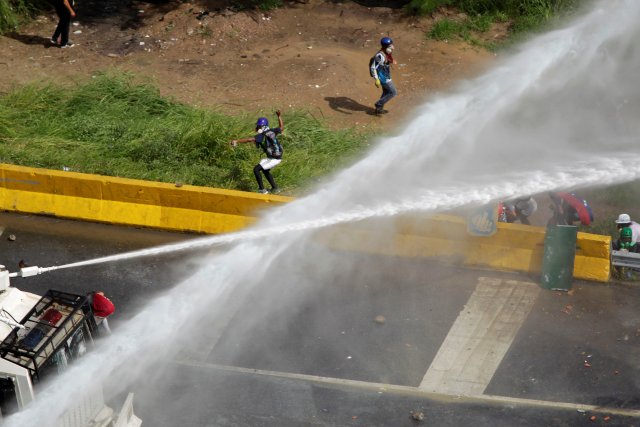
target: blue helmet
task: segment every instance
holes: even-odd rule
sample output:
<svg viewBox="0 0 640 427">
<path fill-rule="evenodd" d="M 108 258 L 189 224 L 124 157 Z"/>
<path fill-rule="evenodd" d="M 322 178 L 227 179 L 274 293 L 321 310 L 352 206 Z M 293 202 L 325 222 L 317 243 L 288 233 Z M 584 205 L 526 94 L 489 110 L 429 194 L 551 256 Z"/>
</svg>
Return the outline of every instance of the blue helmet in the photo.
<svg viewBox="0 0 640 427">
<path fill-rule="evenodd" d="M 267 118 L 262 117 L 258 119 L 256 124 L 256 128 L 261 128 L 265 126 L 269 126 L 269 123 Z"/>
<path fill-rule="evenodd" d="M 385 48 L 392 44 L 393 44 L 393 40 L 389 37 L 383 37 L 380 41 L 382 47 Z"/>
</svg>

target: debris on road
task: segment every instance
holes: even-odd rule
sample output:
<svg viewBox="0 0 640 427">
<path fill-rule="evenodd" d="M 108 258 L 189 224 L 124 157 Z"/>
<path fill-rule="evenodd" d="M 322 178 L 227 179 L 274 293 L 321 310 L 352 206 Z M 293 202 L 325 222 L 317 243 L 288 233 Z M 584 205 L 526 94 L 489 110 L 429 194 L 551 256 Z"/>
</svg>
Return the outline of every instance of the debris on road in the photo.
<svg viewBox="0 0 640 427">
<path fill-rule="evenodd" d="M 410 413 L 413 420 L 419 421 L 423 421 L 425 417 L 424 413 L 421 411 L 411 411 Z"/>
</svg>

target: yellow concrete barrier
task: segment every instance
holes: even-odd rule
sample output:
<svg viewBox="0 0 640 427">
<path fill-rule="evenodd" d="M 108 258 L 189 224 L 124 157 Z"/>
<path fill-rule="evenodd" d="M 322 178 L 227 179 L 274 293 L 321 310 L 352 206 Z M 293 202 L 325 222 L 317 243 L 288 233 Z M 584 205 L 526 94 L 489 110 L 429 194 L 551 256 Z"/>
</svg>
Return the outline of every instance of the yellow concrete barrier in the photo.
<svg viewBox="0 0 640 427">
<path fill-rule="evenodd" d="M 186 185 L 180 187 L 171 184 L 77 173 L 0 164 L 0 209 L 18 212 L 50 215 L 60 217 L 119 224 L 204 233 L 221 233 L 239 230 L 254 222 L 261 209 L 291 201 L 288 197 L 255 194 L 251 193 Z"/>
<path fill-rule="evenodd" d="M 292 198 L 185 185 L 180 187 L 170 184 L 0 164 L 0 210 L 49 215 L 68 218 L 119 224 L 214 234 L 236 231 L 253 223 L 262 208 L 289 202 Z M 391 223 L 372 220 L 332 228 L 322 235 L 323 241 L 339 249 L 411 257 L 438 257 L 469 265 L 536 273 L 541 271 L 545 228 L 499 223 L 497 233 L 488 237 L 471 236 L 467 233 L 465 220 L 461 217 L 442 215 L 427 217 L 416 215 L 405 215 L 394 219 Z M 606 282 L 610 276 L 610 237 L 579 232 L 573 277 Z M 381 227 L 392 227 L 386 232 L 373 232 Z"/>
<path fill-rule="evenodd" d="M 498 230 L 494 235 L 486 237 L 473 236 L 467 233 L 465 219 L 456 216 L 440 215 L 429 217 L 412 215 L 395 218 L 392 225 L 381 221 L 370 221 L 338 227 L 320 237 L 324 242 L 338 249 L 410 257 L 438 257 L 458 264 L 524 272 L 537 274 L 541 272 L 544 247 L 545 228 L 517 224 L 497 223 Z M 585 233 L 578 233 L 574 272 L 575 278 L 607 282 L 610 276 L 610 237 Z M 372 232 L 387 227 L 391 233 Z M 378 240 L 380 235 L 385 236 L 385 241 Z M 388 235 L 394 235 L 393 239 L 389 240 Z"/>
</svg>

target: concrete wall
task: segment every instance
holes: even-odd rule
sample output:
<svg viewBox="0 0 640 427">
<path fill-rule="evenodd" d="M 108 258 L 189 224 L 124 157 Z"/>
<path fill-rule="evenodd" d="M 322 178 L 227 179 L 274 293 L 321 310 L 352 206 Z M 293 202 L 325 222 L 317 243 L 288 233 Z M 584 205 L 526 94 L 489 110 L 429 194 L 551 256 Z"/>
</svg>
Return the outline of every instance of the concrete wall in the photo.
<svg viewBox="0 0 640 427">
<path fill-rule="evenodd" d="M 60 217 L 119 224 L 214 234 L 236 231 L 253 223 L 262 209 L 288 202 L 291 198 L 201 187 L 160 183 L 0 164 L 0 210 L 51 215 Z M 461 264 L 536 273 L 541 271 L 545 228 L 499 223 L 497 233 L 489 237 L 475 237 L 467 234 L 465 219 L 458 217 L 441 215 L 430 217 L 405 215 L 394 219 L 389 233 L 376 233 L 380 226 L 389 227 L 388 222 L 365 221 L 347 226 L 335 227 L 322 234 L 322 240 L 339 249 L 412 257 L 442 257 Z M 578 232 L 577 251 L 573 277 L 606 282 L 610 275 L 610 237 Z M 385 241 L 377 241 L 383 235 Z"/>
<path fill-rule="evenodd" d="M 362 222 L 356 226 L 343 227 L 326 234 L 322 238 L 324 242 L 338 249 L 412 257 L 439 257 L 460 264 L 526 272 L 537 274 L 541 272 L 544 247 L 545 228 L 514 224 L 498 223 L 498 230 L 494 235 L 487 237 L 470 236 L 467 232 L 465 219 L 456 216 L 438 215 L 431 217 L 413 215 L 396 218 L 388 233 L 371 232 L 389 226 L 373 221 Z M 585 233 L 578 233 L 574 272 L 576 278 L 598 281 L 608 281 L 610 277 L 610 237 Z M 395 236 L 392 240 L 378 241 L 378 235 Z"/>
<path fill-rule="evenodd" d="M 205 233 L 223 233 L 239 230 L 254 222 L 261 209 L 287 202 L 290 198 L 278 196 L 268 196 L 243 192 L 185 185 L 180 187 L 171 184 L 24 167 L 5 164 L 0 164 L 0 210 L 49 215 L 60 217 L 127 225 L 160 228 L 164 229 Z"/>
</svg>

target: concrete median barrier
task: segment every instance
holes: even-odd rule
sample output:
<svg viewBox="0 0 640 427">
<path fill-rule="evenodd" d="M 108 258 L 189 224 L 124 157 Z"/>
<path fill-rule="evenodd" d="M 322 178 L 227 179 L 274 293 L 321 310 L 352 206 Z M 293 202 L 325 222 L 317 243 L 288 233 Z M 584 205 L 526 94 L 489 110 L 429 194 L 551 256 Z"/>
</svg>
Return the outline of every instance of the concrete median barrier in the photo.
<svg viewBox="0 0 640 427">
<path fill-rule="evenodd" d="M 253 223 L 263 209 L 289 202 L 293 198 L 186 185 L 178 186 L 171 184 L 0 164 L 0 209 L 16 212 L 51 215 L 58 217 L 171 230 L 216 234 L 237 231 Z M 487 237 L 472 236 L 467 233 L 465 218 L 445 215 L 427 217 L 420 215 L 405 215 L 394 219 L 393 224 L 383 223 L 389 232 L 377 233 L 381 225 L 374 220 L 334 227 L 322 234 L 321 240 L 337 249 L 410 257 L 437 257 L 461 264 L 534 273 L 541 272 L 545 232 L 545 228 L 511 224 L 499 223 L 497 233 Z M 606 282 L 610 276 L 610 237 L 578 232 L 574 271 L 575 278 Z"/>
<path fill-rule="evenodd" d="M 50 215 L 58 217 L 136 226 L 204 233 L 222 233 L 236 231 L 253 223 L 262 209 L 287 202 L 292 199 L 287 197 L 256 194 L 238 191 L 146 181 L 0 164 L 0 208 L 7 211 Z"/>
</svg>

